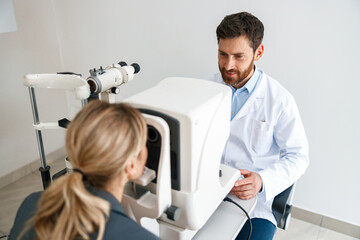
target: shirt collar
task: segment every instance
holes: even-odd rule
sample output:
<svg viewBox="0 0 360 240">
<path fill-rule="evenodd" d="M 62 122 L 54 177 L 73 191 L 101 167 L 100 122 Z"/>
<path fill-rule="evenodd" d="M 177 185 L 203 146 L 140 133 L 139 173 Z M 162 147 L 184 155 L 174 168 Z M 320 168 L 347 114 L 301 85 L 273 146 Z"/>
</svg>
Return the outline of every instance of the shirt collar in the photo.
<svg viewBox="0 0 360 240">
<path fill-rule="evenodd" d="M 260 73 L 256 66 L 255 65 L 254 73 L 247 83 L 246 83 L 244 87 L 247 88 L 248 92 L 252 92 L 259 78 L 260 74 Z"/>
</svg>

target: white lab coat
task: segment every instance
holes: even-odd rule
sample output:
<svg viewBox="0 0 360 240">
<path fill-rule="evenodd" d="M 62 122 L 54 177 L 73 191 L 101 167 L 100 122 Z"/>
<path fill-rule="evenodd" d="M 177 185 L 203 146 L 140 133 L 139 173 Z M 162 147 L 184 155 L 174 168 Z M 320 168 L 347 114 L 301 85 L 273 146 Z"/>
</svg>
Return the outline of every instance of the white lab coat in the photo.
<svg viewBox="0 0 360 240">
<path fill-rule="evenodd" d="M 222 162 L 235 168 L 240 169 L 244 169 L 258 173 L 261 177 L 263 182 L 263 189 L 257 196 L 257 203 L 253 211 L 250 216 L 254 217 L 267 219 L 272 222 L 276 227 L 276 222 L 271 209 L 274 197 L 291 185 L 304 173 L 309 164 L 308 153 L 308 143 L 296 103 L 292 95 L 275 80 L 263 73 L 257 84 L 252 94 L 231 122 L 230 136 L 227 142 L 223 153 Z M 208 79 L 217 82 L 224 84 L 220 73 L 219 73 Z"/>
</svg>

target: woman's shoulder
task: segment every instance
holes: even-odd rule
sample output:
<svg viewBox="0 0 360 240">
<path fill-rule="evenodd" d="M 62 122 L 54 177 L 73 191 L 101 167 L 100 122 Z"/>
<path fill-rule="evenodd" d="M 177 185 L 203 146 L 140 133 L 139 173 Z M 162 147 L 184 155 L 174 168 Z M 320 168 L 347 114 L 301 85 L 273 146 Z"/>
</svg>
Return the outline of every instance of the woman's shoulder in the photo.
<svg viewBox="0 0 360 240">
<path fill-rule="evenodd" d="M 115 239 L 119 237 L 120 236 L 125 239 L 155 239 L 159 239 L 159 238 L 147 230 L 124 214 L 117 212 L 111 211 L 109 219 L 107 223 L 105 232 L 104 237 L 104 239 Z"/>
<path fill-rule="evenodd" d="M 26 197 L 19 208 L 16 215 L 14 222 L 14 224 L 11 230 L 8 238 L 9 240 L 16 239 L 17 239 L 20 234 L 24 229 L 27 221 L 35 215 L 37 209 L 38 201 L 41 196 L 42 192 L 35 192 Z M 29 230 L 31 231 L 25 235 L 28 236 L 33 236 L 34 234 L 33 228 Z M 25 239 L 27 239 L 26 236 Z M 31 237 L 28 238 L 31 239 Z"/>
<path fill-rule="evenodd" d="M 132 219 L 128 217 L 123 208 L 120 202 L 110 193 L 106 191 L 93 188 L 89 188 L 90 192 L 96 196 L 101 198 L 109 202 L 111 206 L 109 217 L 106 224 L 105 231 L 103 239 L 108 240 L 119 239 L 119 235 L 123 239 L 127 239 L 131 240 L 132 239 L 136 240 L 141 239 L 146 239 L 153 240 L 160 239 L 149 231 L 144 228 Z M 97 232 L 91 236 L 91 239 L 96 239 Z"/>
</svg>

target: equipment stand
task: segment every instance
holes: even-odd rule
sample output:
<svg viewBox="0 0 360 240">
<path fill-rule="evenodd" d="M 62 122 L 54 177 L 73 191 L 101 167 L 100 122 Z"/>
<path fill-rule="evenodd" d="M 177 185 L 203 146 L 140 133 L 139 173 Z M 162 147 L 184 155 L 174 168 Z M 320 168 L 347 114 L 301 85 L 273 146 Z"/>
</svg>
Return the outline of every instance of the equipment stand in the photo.
<svg viewBox="0 0 360 240">
<path fill-rule="evenodd" d="M 47 166 L 46 162 L 44 149 L 42 137 L 41 130 L 35 130 L 36 134 L 39 152 L 41 164 L 41 167 L 38 169 L 41 173 L 44 191 L 51 183 L 50 170 L 50 166 Z M 32 108 L 34 122 L 34 126 L 40 124 L 39 116 L 37 106 L 35 94 L 35 91 L 33 87 L 29 87 L 29 92 Z"/>
</svg>

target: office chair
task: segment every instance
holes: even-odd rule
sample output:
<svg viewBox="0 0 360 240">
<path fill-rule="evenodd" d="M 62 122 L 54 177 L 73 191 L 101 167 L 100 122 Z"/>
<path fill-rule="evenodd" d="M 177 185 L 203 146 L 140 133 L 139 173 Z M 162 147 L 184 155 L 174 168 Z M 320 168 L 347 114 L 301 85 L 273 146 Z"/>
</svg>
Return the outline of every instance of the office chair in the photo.
<svg viewBox="0 0 360 240">
<path fill-rule="evenodd" d="M 272 211 L 275 218 L 277 222 L 277 227 L 286 230 L 289 224 L 291 216 L 292 205 L 293 196 L 295 188 L 295 183 L 286 189 L 275 197 L 272 206 Z"/>
</svg>

